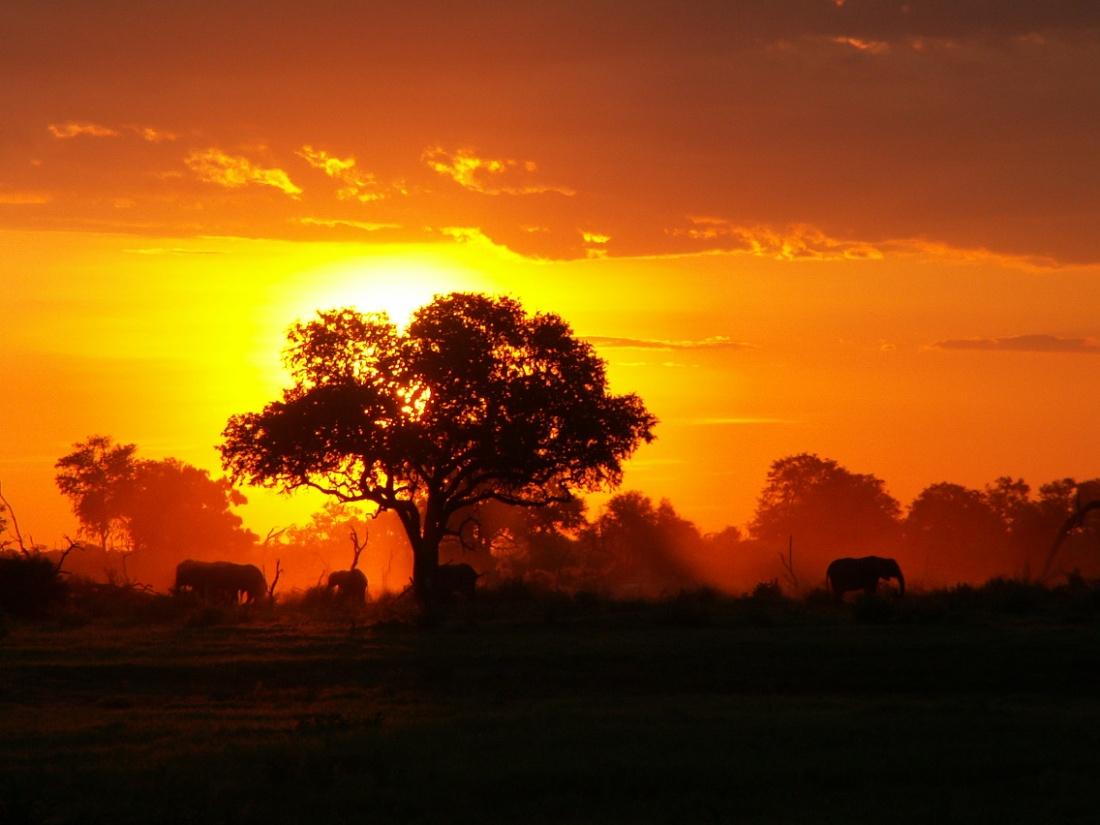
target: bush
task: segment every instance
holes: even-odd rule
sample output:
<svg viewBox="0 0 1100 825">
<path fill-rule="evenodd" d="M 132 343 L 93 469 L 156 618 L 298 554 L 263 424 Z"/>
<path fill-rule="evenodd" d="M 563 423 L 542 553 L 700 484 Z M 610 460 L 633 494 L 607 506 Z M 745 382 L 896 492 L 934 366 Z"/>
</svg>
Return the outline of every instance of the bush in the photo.
<svg viewBox="0 0 1100 825">
<path fill-rule="evenodd" d="M 48 615 L 64 602 L 67 592 L 66 585 L 54 564 L 44 556 L 36 554 L 28 555 L 6 554 L 0 556 L 0 613 L 21 618 L 40 618 Z"/>
<path fill-rule="evenodd" d="M 896 606 L 894 600 L 885 598 L 876 594 L 861 593 L 853 603 L 853 615 L 856 622 L 862 624 L 885 624 L 894 619 L 896 612 Z"/>
<path fill-rule="evenodd" d="M 772 580 L 759 582 L 754 588 L 751 593 L 751 598 L 756 601 L 778 603 L 784 601 L 785 597 L 777 579 Z"/>
</svg>

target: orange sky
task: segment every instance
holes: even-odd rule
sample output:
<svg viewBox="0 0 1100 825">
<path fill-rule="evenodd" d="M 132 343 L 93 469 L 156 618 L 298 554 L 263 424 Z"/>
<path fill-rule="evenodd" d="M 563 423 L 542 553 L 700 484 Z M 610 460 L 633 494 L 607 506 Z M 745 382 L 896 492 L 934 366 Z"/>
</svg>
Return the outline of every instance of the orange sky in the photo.
<svg viewBox="0 0 1100 825">
<path fill-rule="evenodd" d="M 614 390 L 639 392 L 661 420 L 657 442 L 638 451 L 626 485 L 665 497 L 708 530 L 747 520 L 771 459 L 811 450 L 882 477 L 903 501 L 941 479 L 979 485 L 1006 472 L 1032 481 L 1100 475 L 1100 441 L 1094 436 L 1100 360 L 1100 13 L 1081 3 L 889 2 L 507 3 L 419 3 L 355 10 L 345 2 L 193 2 L 155 10 L 135 2 L 6 3 L 0 15 L 0 288 L 5 308 L 0 356 L 0 484 L 37 540 L 52 541 L 73 527 L 52 480 L 52 463 L 74 442 L 97 432 L 216 470 L 218 436 L 229 414 L 257 408 L 283 385 L 277 359 L 286 325 L 316 308 L 348 303 L 402 313 L 439 291 L 473 289 L 516 295 L 530 308 L 559 312 L 609 360 Z M 298 518 L 312 505 L 253 494 L 245 519 L 260 532 Z"/>
</svg>

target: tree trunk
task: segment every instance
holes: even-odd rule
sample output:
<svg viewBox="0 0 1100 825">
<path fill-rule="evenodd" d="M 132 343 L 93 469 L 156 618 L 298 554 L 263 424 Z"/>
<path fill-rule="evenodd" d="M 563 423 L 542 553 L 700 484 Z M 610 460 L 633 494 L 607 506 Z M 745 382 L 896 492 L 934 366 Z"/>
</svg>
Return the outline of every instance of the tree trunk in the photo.
<svg viewBox="0 0 1100 825">
<path fill-rule="evenodd" d="M 413 592 L 421 606 L 427 606 L 432 602 L 434 580 L 439 561 L 439 540 L 432 541 L 429 537 L 422 537 L 413 543 L 414 562 L 413 567 Z"/>
</svg>

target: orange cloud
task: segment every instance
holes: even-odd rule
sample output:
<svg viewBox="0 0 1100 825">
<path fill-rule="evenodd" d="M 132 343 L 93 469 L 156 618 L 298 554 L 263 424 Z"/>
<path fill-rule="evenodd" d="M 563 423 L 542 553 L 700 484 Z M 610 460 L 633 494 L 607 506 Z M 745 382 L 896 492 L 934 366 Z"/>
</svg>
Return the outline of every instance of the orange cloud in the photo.
<svg viewBox="0 0 1100 825">
<path fill-rule="evenodd" d="M 50 203 L 51 198 L 47 195 L 43 193 L 20 191 L 0 191 L 0 205 L 38 205 Z"/>
<path fill-rule="evenodd" d="M 740 350 L 753 348 L 748 343 L 735 341 L 727 336 L 713 336 L 701 339 L 685 340 L 645 339 L 601 336 L 587 336 L 585 340 L 597 347 L 635 349 L 662 350 Z"/>
<path fill-rule="evenodd" d="M 608 253 L 606 246 L 611 239 L 610 234 L 581 230 L 582 239 L 585 247 L 585 255 L 589 258 L 602 258 L 607 257 Z"/>
<path fill-rule="evenodd" d="M 690 227 L 670 230 L 668 234 L 707 243 L 710 248 L 725 251 L 739 251 L 778 260 L 881 260 L 885 255 L 877 246 L 865 242 L 832 238 L 817 228 L 800 224 L 793 225 L 783 230 L 762 226 L 744 226 L 720 218 L 706 217 L 689 217 Z"/>
<path fill-rule="evenodd" d="M 252 184 L 256 184 L 276 188 L 292 198 L 298 198 L 303 190 L 293 183 L 285 171 L 277 168 L 263 168 L 253 163 L 243 156 L 230 155 L 216 148 L 191 151 L 184 160 L 186 164 L 201 180 L 228 188 L 239 188 Z"/>
<path fill-rule="evenodd" d="M 391 229 L 401 229 L 403 225 L 395 223 L 374 222 L 340 219 L 331 219 L 311 217 L 303 217 L 298 219 L 298 223 L 308 226 L 318 226 L 328 228 L 334 228 L 343 227 L 357 229 L 368 232 L 374 232 Z"/>
<path fill-rule="evenodd" d="M 117 137 L 121 134 L 115 129 L 97 123 L 80 121 L 69 121 L 62 123 L 48 125 L 48 131 L 57 139 L 70 139 L 82 136 L 95 137 Z"/>
<path fill-rule="evenodd" d="M 500 159 L 479 157 L 470 149 L 460 149 L 452 153 L 439 146 L 427 148 L 422 156 L 423 161 L 437 173 L 450 178 L 464 188 L 478 193 L 492 195 L 506 194 L 517 195 L 554 193 L 570 197 L 577 193 L 571 187 L 533 183 L 526 179 L 537 170 L 537 164 L 530 160 Z"/>
<path fill-rule="evenodd" d="M 848 36 L 836 36 L 831 39 L 833 43 L 846 46 L 854 49 L 858 51 L 876 55 L 885 53 L 889 51 L 890 47 L 889 43 L 883 41 L 866 39 Z"/>
<path fill-rule="evenodd" d="M 1072 266 L 1049 256 L 1037 255 L 1017 255 L 995 252 L 988 249 L 959 247 L 918 238 L 892 241 L 885 245 L 896 252 L 911 253 L 965 264 L 980 264 L 987 263 L 1010 268 L 1037 271 L 1049 270 Z"/>
<path fill-rule="evenodd" d="M 337 191 L 337 197 L 342 200 L 357 200 L 361 202 L 375 201 L 384 198 L 385 194 L 379 191 L 376 177 L 372 174 L 356 171 L 356 161 L 354 157 L 342 158 L 336 157 L 323 150 L 316 149 L 310 145 L 306 145 L 296 153 L 314 168 L 322 170 L 329 177 L 341 182 L 343 186 Z"/>
<path fill-rule="evenodd" d="M 933 345 L 935 348 L 953 350 L 970 350 L 1015 352 L 1100 354 L 1100 342 L 1086 338 L 1068 337 L 1046 334 L 1029 334 L 997 338 L 952 339 L 941 341 Z"/>
<path fill-rule="evenodd" d="M 175 133 L 148 126 L 130 126 L 130 130 L 147 142 L 156 143 L 173 141 L 177 140 L 179 136 Z"/>
</svg>

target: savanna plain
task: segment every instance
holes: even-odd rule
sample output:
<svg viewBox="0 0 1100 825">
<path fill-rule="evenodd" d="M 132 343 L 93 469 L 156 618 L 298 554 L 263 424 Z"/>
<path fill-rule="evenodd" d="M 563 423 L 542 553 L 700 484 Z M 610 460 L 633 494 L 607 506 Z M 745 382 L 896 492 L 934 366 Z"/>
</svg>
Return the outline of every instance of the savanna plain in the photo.
<svg viewBox="0 0 1100 825">
<path fill-rule="evenodd" d="M 868 596 L 837 606 L 820 592 L 795 601 L 765 587 L 738 599 L 703 590 L 664 599 L 635 601 L 533 593 L 518 586 L 483 592 L 430 626 L 402 620 L 400 601 L 382 599 L 355 610 L 294 606 L 185 609 L 165 596 L 131 596 L 124 609 L 33 624 L 6 623 L 0 655 L 0 821 L 22 822 L 855 822 L 1095 822 L 1100 716 L 1099 697 L 1100 591 L 1080 581 L 1050 589 L 998 579 L 986 585 L 907 596 Z"/>
</svg>

